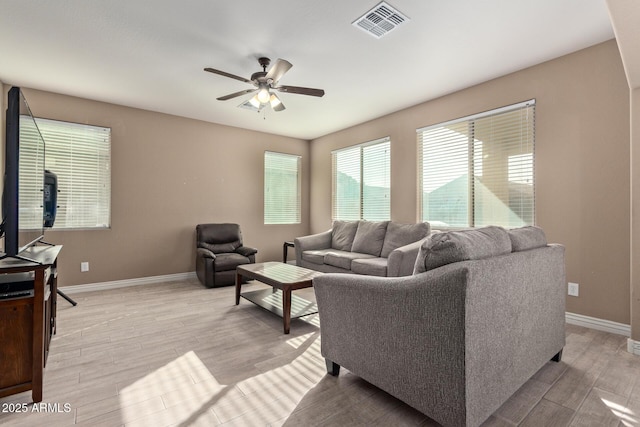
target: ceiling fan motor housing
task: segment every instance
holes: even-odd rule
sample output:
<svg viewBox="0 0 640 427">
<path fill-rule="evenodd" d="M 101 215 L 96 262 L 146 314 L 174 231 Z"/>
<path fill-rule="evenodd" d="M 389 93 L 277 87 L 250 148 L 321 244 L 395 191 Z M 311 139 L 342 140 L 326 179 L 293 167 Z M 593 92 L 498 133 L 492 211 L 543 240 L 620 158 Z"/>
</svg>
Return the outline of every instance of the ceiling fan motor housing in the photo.
<svg viewBox="0 0 640 427">
<path fill-rule="evenodd" d="M 256 72 L 252 74 L 250 80 L 251 80 L 255 83 L 258 83 L 262 81 L 266 81 L 265 78 L 265 77 L 267 74 L 266 70 L 261 72 Z"/>
</svg>

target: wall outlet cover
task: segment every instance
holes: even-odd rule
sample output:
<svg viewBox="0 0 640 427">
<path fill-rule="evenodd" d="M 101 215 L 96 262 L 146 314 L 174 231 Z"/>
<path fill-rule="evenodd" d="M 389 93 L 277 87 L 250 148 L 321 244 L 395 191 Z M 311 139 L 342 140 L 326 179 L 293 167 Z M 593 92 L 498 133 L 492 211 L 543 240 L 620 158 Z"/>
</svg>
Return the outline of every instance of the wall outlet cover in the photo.
<svg viewBox="0 0 640 427">
<path fill-rule="evenodd" d="M 573 296 L 579 296 L 579 284 L 577 283 L 568 282 L 568 295 Z"/>
</svg>

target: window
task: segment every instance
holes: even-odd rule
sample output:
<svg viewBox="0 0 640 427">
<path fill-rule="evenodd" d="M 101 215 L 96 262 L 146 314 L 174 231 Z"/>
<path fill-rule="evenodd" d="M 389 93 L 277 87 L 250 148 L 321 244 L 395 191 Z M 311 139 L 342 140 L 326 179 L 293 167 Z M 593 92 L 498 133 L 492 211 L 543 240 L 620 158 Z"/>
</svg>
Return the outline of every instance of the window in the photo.
<svg viewBox="0 0 640 427">
<path fill-rule="evenodd" d="M 419 202 L 422 220 L 430 222 L 433 227 L 478 227 L 488 225 L 500 225 L 506 227 L 517 227 L 534 223 L 534 150 L 535 100 L 522 103 L 417 130 L 419 171 Z"/>
<path fill-rule="evenodd" d="M 266 151 L 264 161 L 264 224 L 299 224 L 301 221 L 301 156 Z"/>
<path fill-rule="evenodd" d="M 332 152 L 332 219 L 337 220 L 357 220 L 361 219 L 378 221 L 390 219 L 390 139 L 387 137 L 382 139 L 338 150 Z"/>
<path fill-rule="evenodd" d="M 110 139 L 111 130 L 107 128 L 43 119 L 36 119 L 37 126 L 45 142 L 45 168 L 56 174 L 58 179 L 58 206 L 54 229 L 108 228 L 110 224 Z"/>
</svg>

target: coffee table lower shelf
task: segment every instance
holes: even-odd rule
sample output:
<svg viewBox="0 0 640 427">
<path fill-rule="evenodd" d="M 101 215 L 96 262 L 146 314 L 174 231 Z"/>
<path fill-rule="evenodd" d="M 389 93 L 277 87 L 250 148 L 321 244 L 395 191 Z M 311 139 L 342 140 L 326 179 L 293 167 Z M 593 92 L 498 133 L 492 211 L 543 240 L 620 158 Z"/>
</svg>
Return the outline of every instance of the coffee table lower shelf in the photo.
<svg viewBox="0 0 640 427">
<path fill-rule="evenodd" d="M 283 298 L 281 290 L 265 289 L 241 293 L 241 297 L 283 318 Z M 317 305 L 293 294 L 291 296 L 291 319 L 298 318 L 318 313 Z"/>
</svg>

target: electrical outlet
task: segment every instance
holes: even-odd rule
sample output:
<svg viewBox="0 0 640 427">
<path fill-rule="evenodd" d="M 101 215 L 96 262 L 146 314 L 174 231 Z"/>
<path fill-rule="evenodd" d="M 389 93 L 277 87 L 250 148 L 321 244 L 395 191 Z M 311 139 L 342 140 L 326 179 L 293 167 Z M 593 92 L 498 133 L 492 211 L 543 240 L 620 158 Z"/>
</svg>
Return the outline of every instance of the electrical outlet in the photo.
<svg viewBox="0 0 640 427">
<path fill-rule="evenodd" d="M 89 262 L 81 262 L 81 272 L 88 272 L 89 270 Z"/>
<path fill-rule="evenodd" d="M 577 283 L 568 282 L 568 295 L 573 296 L 579 296 L 579 284 Z"/>
</svg>

